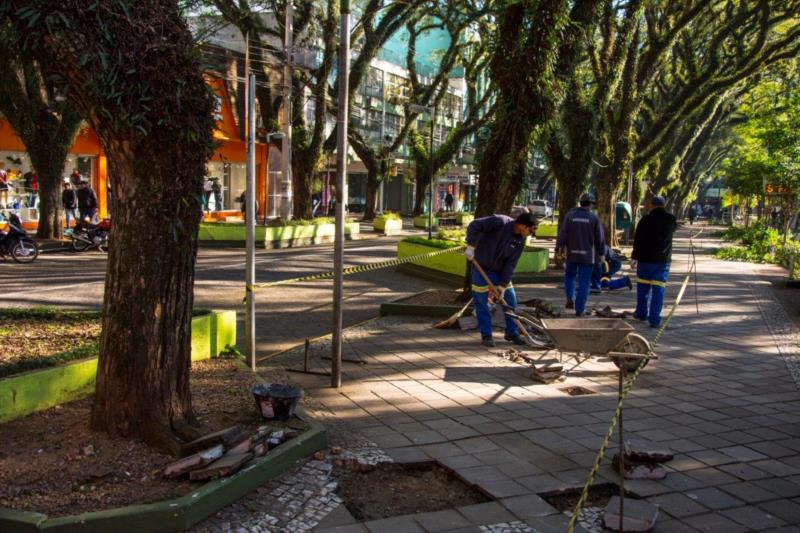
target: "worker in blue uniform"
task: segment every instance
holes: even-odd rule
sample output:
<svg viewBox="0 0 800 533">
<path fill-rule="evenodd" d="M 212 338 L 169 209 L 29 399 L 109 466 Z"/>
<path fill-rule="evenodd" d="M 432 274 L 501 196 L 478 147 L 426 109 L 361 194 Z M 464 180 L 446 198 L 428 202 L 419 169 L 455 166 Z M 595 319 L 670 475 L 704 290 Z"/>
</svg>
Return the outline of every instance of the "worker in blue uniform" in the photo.
<svg viewBox="0 0 800 533">
<path fill-rule="evenodd" d="M 620 271 L 622 267 L 622 260 L 618 253 L 606 244 L 603 260 L 596 265 L 592 275 L 591 288 L 591 293 L 599 293 L 602 289 L 609 290 L 615 290 L 625 288 L 632 289 L 632 283 L 630 277 L 626 276 L 614 278 L 613 275 Z"/>
<path fill-rule="evenodd" d="M 660 325 L 665 290 L 669 274 L 671 259 L 673 234 L 677 227 L 676 218 L 665 210 L 665 197 L 655 195 L 648 203 L 649 212 L 640 220 L 635 231 L 631 265 L 637 272 L 637 303 L 634 318 L 648 321 L 652 328 Z"/>
<path fill-rule="evenodd" d="M 575 309 L 576 316 L 583 316 L 588 298 L 592 273 L 596 265 L 601 262 L 605 250 L 604 231 L 598 216 L 591 209 L 592 205 L 596 203 L 595 197 L 590 193 L 584 193 L 579 200 L 580 207 L 571 209 L 566 215 L 559 231 L 555 250 L 557 255 L 561 255 L 566 257 L 565 276 L 566 309 Z"/>
<path fill-rule="evenodd" d="M 534 232 L 538 224 L 536 217 L 528 212 L 522 212 L 516 219 L 503 215 L 494 215 L 475 219 L 468 225 L 466 241 L 468 245 L 465 254 L 469 260 L 481 266 L 495 287 L 497 292 L 491 290 L 486 281 L 476 268 L 472 268 L 472 295 L 483 346 L 495 347 L 492 332 L 492 319 L 488 302 L 504 302 L 512 308 L 516 308 L 517 302 L 511 279 L 528 237 Z M 517 325 L 511 318 L 506 317 L 505 340 L 518 345 L 526 345 L 525 341 L 520 337 Z"/>
</svg>

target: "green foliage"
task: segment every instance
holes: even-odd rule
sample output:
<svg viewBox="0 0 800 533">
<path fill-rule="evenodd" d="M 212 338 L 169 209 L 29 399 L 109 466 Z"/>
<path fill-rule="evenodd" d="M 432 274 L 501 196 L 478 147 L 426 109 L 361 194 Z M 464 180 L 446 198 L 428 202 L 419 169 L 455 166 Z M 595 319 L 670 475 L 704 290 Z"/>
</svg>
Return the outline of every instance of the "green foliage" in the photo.
<svg viewBox="0 0 800 533">
<path fill-rule="evenodd" d="M 219 353 L 219 358 L 226 358 L 243 359 L 244 355 L 235 345 L 226 344 L 224 349 Z"/>
<path fill-rule="evenodd" d="M 97 356 L 99 352 L 99 341 L 93 341 L 70 350 L 53 355 L 37 357 L 32 357 L 16 360 L 10 363 L 0 364 L 0 378 L 33 370 L 58 366 L 76 360 Z"/>
<path fill-rule="evenodd" d="M 730 241 L 734 241 L 739 244 L 733 246 L 722 248 L 716 251 L 715 257 L 726 260 L 762 263 L 772 263 L 783 264 L 788 257 L 783 245 L 781 235 L 778 230 L 768 227 L 763 223 L 757 223 L 747 228 L 732 228 L 723 232 L 722 239 Z M 787 240 L 787 246 L 793 248 L 797 245 L 791 240 Z"/>
<path fill-rule="evenodd" d="M 437 234 L 437 238 L 439 239 L 451 241 L 461 242 L 465 241 L 466 237 L 466 229 L 460 228 L 443 228 L 438 230 Z"/>
<path fill-rule="evenodd" d="M 380 215 L 375 218 L 377 218 L 387 220 L 401 220 L 402 218 L 400 214 L 393 212 L 389 211 L 385 211 Z"/>
<path fill-rule="evenodd" d="M 327 224 L 335 224 L 335 218 L 331 217 L 318 217 L 313 219 L 291 219 L 293 220 L 276 219 L 268 222 L 267 226 L 272 227 L 297 226 L 322 225 Z M 346 223 L 353 222 L 353 218 L 347 217 L 345 220 Z"/>
<path fill-rule="evenodd" d="M 426 238 L 413 236 L 403 239 L 404 242 L 408 242 L 414 244 L 418 244 L 440 249 L 446 249 L 455 247 L 460 246 L 460 243 L 451 240 L 433 239 L 429 240 Z"/>
</svg>

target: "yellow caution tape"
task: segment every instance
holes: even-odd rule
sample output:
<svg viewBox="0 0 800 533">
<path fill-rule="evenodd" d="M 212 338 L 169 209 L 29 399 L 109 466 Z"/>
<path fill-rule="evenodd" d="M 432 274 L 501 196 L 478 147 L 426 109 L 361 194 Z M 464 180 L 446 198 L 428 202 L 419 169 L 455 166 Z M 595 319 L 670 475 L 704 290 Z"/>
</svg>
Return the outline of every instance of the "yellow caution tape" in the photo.
<svg viewBox="0 0 800 533">
<path fill-rule="evenodd" d="M 465 248 L 467 244 L 462 244 L 454 247 L 416 255 L 363 265 L 345 268 L 341 271 L 343 275 L 347 275 L 371 271 L 398 265 L 422 261 L 440 255 L 448 253 L 459 252 Z M 246 287 L 246 292 L 252 292 L 257 289 L 297 283 L 334 278 L 335 271 L 331 271 L 322 273 L 258 284 Z"/>
</svg>

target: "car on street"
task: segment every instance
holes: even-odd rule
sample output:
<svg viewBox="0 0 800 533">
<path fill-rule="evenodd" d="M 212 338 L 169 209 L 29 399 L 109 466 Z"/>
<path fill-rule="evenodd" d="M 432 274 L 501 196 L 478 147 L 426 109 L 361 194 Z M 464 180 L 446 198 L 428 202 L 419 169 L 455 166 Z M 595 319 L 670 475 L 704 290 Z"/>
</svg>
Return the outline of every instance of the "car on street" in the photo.
<svg viewBox="0 0 800 533">
<path fill-rule="evenodd" d="M 532 201 L 528 208 L 531 213 L 539 217 L 551 217 L 553 213 L 553 209 L 549 201 L 541 199 L 537 199 Z"/>
</svg>

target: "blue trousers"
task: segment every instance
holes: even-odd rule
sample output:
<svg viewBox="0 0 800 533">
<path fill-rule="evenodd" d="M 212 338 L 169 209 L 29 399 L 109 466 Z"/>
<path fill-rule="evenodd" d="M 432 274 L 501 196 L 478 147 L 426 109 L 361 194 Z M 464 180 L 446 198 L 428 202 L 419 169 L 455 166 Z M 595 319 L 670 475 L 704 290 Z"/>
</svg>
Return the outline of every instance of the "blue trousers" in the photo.
<svg viewBox="0 0 800 533">
<path fill-rule="evenodd" d="M 621 269 L 622 263 L 618 260 L 607 261 L 609 269 L 604 272 L 603 264 L 601 263 L 595 266 L 592 276 L 591 285 L 592 289 L 598 290 L 602 288 L 612 290 L 614 290 L 627 287 L 626 278 L 624 277 L 613 279 L 610 278 Z"/>
<path fill-rule="evenodd" d="M 492 337 L 492 318 L 488 303 L 489 288 L 486 282 L 478 271 L 472 268 L 472 295 L 475 305 L 479 331 L 483 337 Z M 504 299 L 507 305 L 515 309 L 517 304 L 516 294 L 510 282 L 504 294 Z M 510 337 L 519 335 L 517 325 L 511 318 L 506 317 L 505 335 Z M 495 286 L 500 280 L 499 273 L 488 271 L 487 275 Z"/>
<path fill-rule="evenodd" d="M 645 263 L 639 262 L 637 268 L 637 306 L 635 312 L 635 317 L 649 322 L 653 326 L 660 325 L 665 289 L 669 273 L 670 263 Z"/>
<path fill-rule="evenodd" d="M 576 314 L 580 315 L 585 311 L 586 303 L 588 299 L 590 284 L 594 265 L 590 264 L 584 264 L 573 262 L 567 262 L 565 270 L 565 291 L 567 300 L 574 301 Z M 576 276 L 577 278 L 577 291 L 576 288 Z"/>
</svg>

